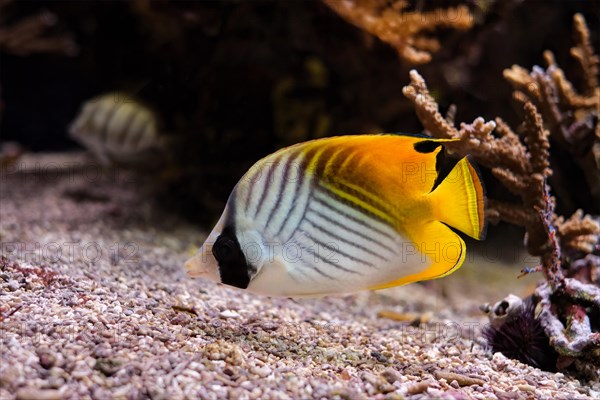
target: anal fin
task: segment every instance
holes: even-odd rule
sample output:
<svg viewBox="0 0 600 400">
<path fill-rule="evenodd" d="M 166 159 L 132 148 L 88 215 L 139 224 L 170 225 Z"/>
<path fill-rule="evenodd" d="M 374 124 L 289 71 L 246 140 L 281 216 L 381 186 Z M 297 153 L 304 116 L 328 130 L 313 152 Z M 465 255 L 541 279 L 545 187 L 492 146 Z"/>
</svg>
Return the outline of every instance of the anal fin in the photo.
<svg viewBox="0 0 600 400">
<path fill-rule="evenodd" d="M 413 241 L 414 247 L 427 262 L 423 262 L 424 269 L 418 272 L 403 276 L 402 275 L 403 270 L 414 269 L 402 264 L 398 265 L 395 273 L 390 273 L 390 277 L 395 277 L 391 281 L 369 288 L 372 290 L 377 290 L 406 284 L 414 282 L 439 278 L 450 274 L 458 269 L 462 264 L 466 256 L 466 246 L 461 237 L 444 224 L 438 221 L 431 221 L 424 225 L 418 230 L 411 232 L 411 240 Z"/>
</svg>

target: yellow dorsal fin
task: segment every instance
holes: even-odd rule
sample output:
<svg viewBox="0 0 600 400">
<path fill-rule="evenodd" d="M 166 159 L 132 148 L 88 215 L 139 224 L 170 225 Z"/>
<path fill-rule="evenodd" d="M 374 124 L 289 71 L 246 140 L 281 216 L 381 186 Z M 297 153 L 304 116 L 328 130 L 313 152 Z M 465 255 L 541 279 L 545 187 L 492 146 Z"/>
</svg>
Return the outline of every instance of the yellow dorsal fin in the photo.
<svg viewBox="0 0 600 400">
<path fill-rule="evenodd" d="M 358 185 L 368 182 L 376 183 L 377 189 L 382 196 L 390 200 L 400 196 L 404 198 L 417 198 L 429 193 L 432 189 L 438 174 L 436 167 L 436 158 L 441 150 L 441 143 L 453 141 L 457 139 L 436 139 L 423 136 L 417 136 L 393 134 L 384 134 L 380 135 L 364 135 L 328 138 L 313 142 L 311 146 L 318 145 L 332 145 L 338 148 L 346 148 L 352 150 L 341 154 L 347 158 L 345 162 L 341 156 L 335 160 L 342 168 L 328 168 L 336 175 L 333 179 L 339 178 L 349 182 L 354 182 Z"/>
<path fill-rule="evenodd" d="M 430 192 L 438 175 L 436 167 L 437 157 L 442 148 L 443 142 L 455 141 L 455 139 L 436 139 L 423 136 L 399 135 L 384 135 L 385 140 L 377 144 L 381 147 L 372 153 L 374 157 L 377 157 L 377 161 L 386 166 L 379 173 L 389 172 L 390 186 L 400 193 L 405 197 L 421 196 Z"/>
</svg>

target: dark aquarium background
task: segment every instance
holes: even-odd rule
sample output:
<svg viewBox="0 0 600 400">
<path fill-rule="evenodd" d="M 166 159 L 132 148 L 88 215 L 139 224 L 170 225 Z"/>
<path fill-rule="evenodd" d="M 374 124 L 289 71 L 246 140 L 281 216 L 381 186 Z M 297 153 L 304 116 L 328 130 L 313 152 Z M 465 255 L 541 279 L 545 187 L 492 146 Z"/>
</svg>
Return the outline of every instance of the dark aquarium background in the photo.
<svg viewBox="0 0 600 400">
<path fill-rule="evenodd" d="M 254 161 L 280 147 L 317 137 L 372 132 L 422 132 L 422 128 L 409 101 L 401 93 L 408 80 L 408 70 L 417 67 L 444 112 L 453 103 L 457 108 L 455 120 L 469 122 L 479 116 L 489 119 L 499 116 L 515 127 L 521 119 L 520 108 L 512 99 L 512 88 L 503 77 L 503 70 L 515 64 L 528 68 L 543 64 L 543 51 L 550 48 L 575 86 L 583 84 L 568 50 L 573 46 L 572 18 L 575 13 L 583 13 L 592 34 L 592 45 L 598 46 L 599 3 L 594 1 L 412 1 L 403 8 L 404 13 L 438 13 L 431 23 L 421 19 L 424 37 L 438 42 L 428 62 L 408 58 L 393 46 L 350 22 L 325 3 L 317 1 L 22 1 L 3 0 L 0 4 L 0 55 L 1 141 L 16 142 L 28 151 L 62 151 L 80 147 L 66 133 L 86 99 L 118 91 L 132 95 L 153 109 L 161 122 L 160 132 L 174 138 L 172 173 L 158 184 L 190 218 L 203 219 L 207 209 L 212 217 L 221 208 L 235 182 Z M 581 207 L 587 212 L 598 212 L 598 203 L 580 189 L 582 172 L 567 162 L 570 189 L 558 201 L 558 210 L 568 214 Z M 469 27 L 457 29 L 438 23 L 444 19 L 462 18 L 468 11 Z M 488 191 L 503 197 L 502 189 L 488 183 Z M 415 21 L 398 18 L 399 23 L 409 25 Z"/>
</svg>

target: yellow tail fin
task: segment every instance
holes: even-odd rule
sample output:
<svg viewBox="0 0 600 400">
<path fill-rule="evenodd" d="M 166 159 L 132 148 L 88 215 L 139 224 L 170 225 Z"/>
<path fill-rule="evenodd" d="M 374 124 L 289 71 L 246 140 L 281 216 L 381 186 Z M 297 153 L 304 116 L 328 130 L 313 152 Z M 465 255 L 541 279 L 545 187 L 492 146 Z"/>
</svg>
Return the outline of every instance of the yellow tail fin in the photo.
<svg viewBox="0 0 600 400">
<path fill-rule="evenodd" d="M 485 190 L 476 168 L 469 158 L 465 157 L 458 162 L 446 178 L 429 194 L 433 207 L 434 217 L 440 221 L 478 240 L 484 239 L 486 229 L 485 214 Z"/>
</svg>

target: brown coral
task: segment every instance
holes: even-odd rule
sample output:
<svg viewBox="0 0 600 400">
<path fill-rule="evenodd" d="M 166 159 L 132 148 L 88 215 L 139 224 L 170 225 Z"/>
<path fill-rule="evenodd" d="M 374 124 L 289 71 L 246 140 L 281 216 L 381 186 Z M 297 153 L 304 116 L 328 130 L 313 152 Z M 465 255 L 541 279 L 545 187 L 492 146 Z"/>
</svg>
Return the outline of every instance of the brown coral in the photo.
<svg viewBox="0 0 600 400">
<path fill-rule="evenodd" d="M 428 133 L 434 137 L 459 139 L 459 141 L 445 145 L 450 152 L 461 156 L 469 154 L 480 164 L 491 169 L 492 173 L 512 192 L 521 197 L 523 205 L 510 204 L 493 200 L 489 200 L 488 215 L 493 222 L 502 220 L 525 227 L 527 232 L 526 245 L 531 253 L 538 256 L 544 254 L 548 244 L 548 236 L 538 213 L 545 208 L 545 180 L 551 173 L 548 162 L 548 132 L 543 128 L 540 116 L 532 104 L 528 102 L 524 108 L 526 117 L 523 126 L 525 143 L 521 142 L 519 136 L 506 124 L 501 120 L 485 122 L 483 118 L 478 118 L 471 124 L 462 123 L 459 130 L 446 120 L 439 112 L 437 103 L 429 93 L 424 80 L 414 69 L 410 74 L 411 84 L 402 91 L 415 105 L 417 114 Z M 497 127 L 497 136 L 492 135 L 492 131 Z"/>
<path fill-rule="evenodd" d="M 564 71 L 557 65 L 553 53 L 549 51 L 544 52 L 544 58 L 547 66 L 545 70 L 536 66 L 530 71 L 516 65 L 504 71 L 504 75 L 514 88 L 513 98 L 523 103 L 532 102 L 542 113 L 546 127 L 551 133 L 551 139 L 563 149 L 567 151 L 570 157 L 584 174 L 590 194 L 595 204 L 600 204 L 600 160 L 597 153 L 600 140 L 600 89 L 597 78 L 599 70 L 600 58 L 594 54 L 590 41 L 589 32 L 582 16 L 578 13 L 574 18 L 574 34 L 577 45 L 571 49 L 571 53 L 578 63 L 583 81 L 583 89 L 579 94 L 566 77 Z M 554 177 L 555 185 L 558 190 L 565 185 L 566 178 Z"/>
<path fill-rule="evenodd" d="M 586 95 L 594 95 L 598 96 L 598 91 L 600 86 L 598 80 L 598 76 L 600 73 L 600 56 L 596 55 L 591 44 L 589 31 L 585 22 L 585 20 L 581 14 L 576 14 L 574 18 L 575 32 L 576 42 L 579 44 L 571 49 L 571 54 L 579 63 L 584 74 L 586 87 L 585 92 Z"/>
<path fill-rule="evenodd" d="M 76 55 L 78 49 L 72 38 L 67 33 L 60 33 L 48 34 L 49 31 L 57 26 L 57 19 L 56 15 L 46 10 L 24 17 L 9 25 L 7 23 L 7 14 L 9 15 L 8 9 L 12 2 L 11 0 L 0 0 L 0 7 L 3 17 L 0 18 L 0 50 L 13 54 L 21 56 L 26 56 L 33 53 L 48 53 L 72 56 Z"/>
<path fill-rule="evenodd" d="M 559 215 L 554 222 L 559 236 L 562 249 L 566 252 L 571 253 L 575 253 L 590 254 L 594 252 L 598 243 L 599 238 L 598 233 L 598 222 L 588 215 L 584 215 L 582 210 L 579 210 L 567 219 Z"/>
<path fill-rule="evenodd" d="M 460 30 L 469 30 L 473 24 L 473 18 L 467 7 L 462 5 L 456 8 L 440 9 L 428 12 L 405 11 L 409 3 L 403 0 L 391 2 L 387 0 L 323 0 L 331 9 L 351 23 L 375 36 L 394 47 L 401 58 L 412 64 L 423 64 L 430 61 L 433 53 L 439 50 L 440 44 L 437 39 L 425 35 L 424 33 L 434 31 L 440 28 L 448 28 Z"/>
<path fill-rule="evenodd" d="M 469 154 L 481 165 L 489 168 L 494 176 L 509 190 L 522 199 L 519 205 L 489 199 L 488 216 L 493 223 L 501 220 L 525 227 L 525 244 L 530 254 L 541 257 L 540 269 L 547 280 L 537 288 L 534 297 L 537 301 L 536 316 L 559 356 L 557 367 L 563 368 L 574 363 L 579 367 L 582 360 L 600 366 L 600 335 L 595 317 L 600 313 L 600 258 L 595 254 L 600 248 L 600 222 L 579 210 L 567 219 L 554 214 L 554 199 L 550 196 L 547 181 L 552 174 L 550 167 L 550 138 L 555 138 L 556 143 L 567 148 L 572 157 L 577 158 L 581 166 L 592 167 L 591 171 L 598 176 L 598 170 L 588 164 L 592 147 L 583 143 L 596 140 L 600 88 L 589 86 L 598 84 L 598 58 L 591 50 L 587 29 L 581 16 L 575 16 L 575 31 L 579 44 L 572 51 L 584 71 L 586 89 L 579 95 L 557 66 L 551 53 L 545 52 L 548 68 L 545 72 L 536 67 L 531 74 L 517 65 L 506 71 L 505 76 L 515 87 L 515 98 L 523 104 L 524 121 L 519 130 L 524 140 L 499 118 L 494 122 L 478 118 L 471 124 L 462 123 L 458 130 L 451 120 L 443 117 L 436 102 L 430 94 L 423 78 L 414 70 L 410 72 L 411 82 L 403 91 L 416 107 L 416 113 L 428 133 L 434 137 L 459 139 L 446 145 L 450 152 L 462 156 Z M 586 175 L 590 186 L 595 176 Z"/>
</svg>

